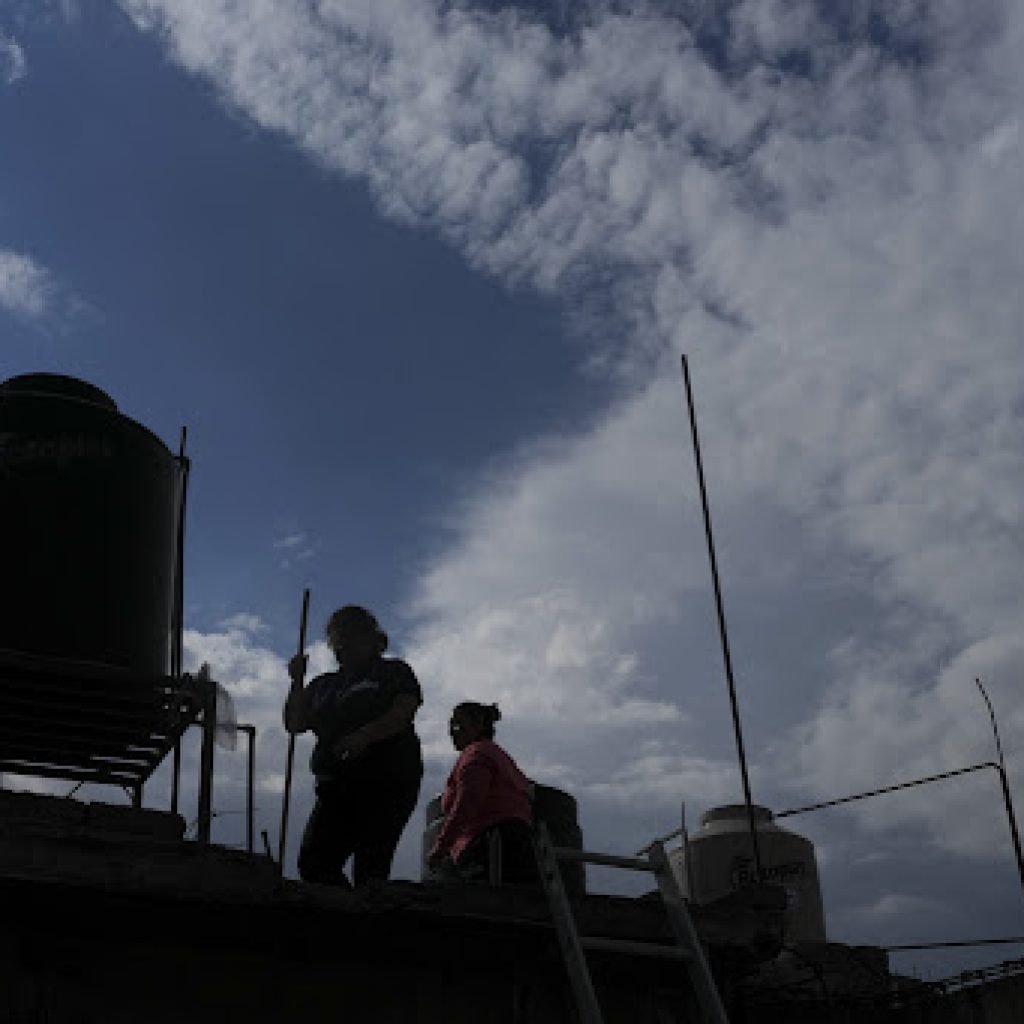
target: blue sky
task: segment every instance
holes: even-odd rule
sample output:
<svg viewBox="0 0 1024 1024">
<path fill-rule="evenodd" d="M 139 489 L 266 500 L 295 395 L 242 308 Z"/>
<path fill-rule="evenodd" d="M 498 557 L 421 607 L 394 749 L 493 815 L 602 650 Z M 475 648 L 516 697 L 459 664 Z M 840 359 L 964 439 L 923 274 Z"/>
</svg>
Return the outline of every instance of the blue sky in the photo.
<svg viewBox="0 0 1024 1024">
<path fill-rule="evenodd" d="M 0 375 L 44 369 L 84 376 L 172 445 L 186 423 L 194 462 L 188 535 L 187 650 L 233 689 L 241 717 L 260 725 L 260 825 L 275 829 L 284 740 L 277 719 L 303 584 L 313 587 L 313 624 L 346 600 L 373 606 L 425 683 L 426 795 L 437 790 L 452 759 L 442 728 L 451 704 L 466 697 L 500 701 L 505 741 L 532 775 L 576 792 L 591 846 L 628 850 L 688 814 L 740 796 L 677 358 L 691 356 L 756 798 L 779 809 L 988 759 L 991 737 L 972 679 L 983 676 L 999 709 L 1015 783 L 1023 728 L 1024 605 L 1019 586 L 1024 448 L 1022 133 L 1024 17 L 1012 2 L 751 2 L 447 5 L 419 1 L 25 3 L 0 1 Z M 995 787 L 981 779 L 800 820 L 819 847 L 830 930 L 838 939 L 896 942 L 1024 933 L 1016 876 Z M 241 765 L 223 755 L 218 829 L 237 842 Z M 415 876 L 418 816 L 400 850 L 398 873 Z M 297 779 L 295 824 L 308 806 L 308 775 Z M 928 973 L 954 961 L 920 957 L 911 966 Z"/>
<path fill-rule="evenodd" d="M 375 214 L 363 188 L 343 188 L 278 136 L 262 134 L 226 112 L 207 87 L 182 75 L 118 13 L 95 6 L 62 32 L 48 25 L 22 37 L 34 55 L 33 72 L 5 94 L 4 118 L 12 139 L 3 173 L 5 238 L 17 252 L 31 252 L 67 290 L 63 304 L 85 306 L 59 322 L 13 323 L 20 365 L 48 365 L 94 380 L 118 398 L 125 409 L 173 443 L 181 424 L 188 425 L 195 463 L 194 520 L 208 527 L 190 534 L 189 571 L 198 612 L 215 621 L 235 610 L 237 593 L 274 586 L 272 601 L 284 603 L 297 582 L 275 572 L 281 559 L 272 544 L 304 533 L 319 555 L 300 577 L 314 584 L 350 576 L 372 605 L 396 602 L 415 566 L 437 544 L 438 518 L 469 470 L 530 434 L 583 417 L 607 387 L 578 373 L 554 306 L 472 273 L 449 247 L 422 232 L 398 228 Z M 372 525 L 374 554 L 368 559 L 366 529 Z"/>
</svg>

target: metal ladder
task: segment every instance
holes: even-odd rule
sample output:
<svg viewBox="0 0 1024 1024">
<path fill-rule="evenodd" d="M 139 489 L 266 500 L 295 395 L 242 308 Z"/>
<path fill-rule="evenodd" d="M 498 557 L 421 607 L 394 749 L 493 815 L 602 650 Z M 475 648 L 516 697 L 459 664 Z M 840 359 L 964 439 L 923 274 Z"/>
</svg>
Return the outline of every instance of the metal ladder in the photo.
<svg viewBox="0 0 1024 1024">
<path fill-rule="evenodd" d="M 545 824 L 538 823 L 535 834 L 535 845 L 540 873 L 582 1024 L 603 1024 L 603 1015 L 597 999 L 584 951 L 589 950 L 666 957 L 683 961 L 694 990 L 705 1024 L 729 1024 L 726 1014 L 684 900 L 675 881 L 662 842 L 656 841 L 646 849 L 647 857 L 627 857 L 602 854 L 554 846 Z M 671 945 L 579 935 L 558 864 L 559 860 L 582 862 L 652 873 L 655 877 L 675 942 Z"/>
</svg>

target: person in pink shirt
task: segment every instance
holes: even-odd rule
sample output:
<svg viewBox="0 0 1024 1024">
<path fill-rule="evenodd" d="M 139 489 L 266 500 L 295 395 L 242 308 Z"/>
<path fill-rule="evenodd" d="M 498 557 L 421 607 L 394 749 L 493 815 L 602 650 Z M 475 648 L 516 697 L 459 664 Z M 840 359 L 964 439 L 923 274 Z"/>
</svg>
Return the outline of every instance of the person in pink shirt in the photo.
<svg viewBox="0 0 1024 1024">
<path fill-rule="evenodd" d="M 454 708 L 449 725 L 449 732 L 459 756 L 446 783 L 442 804 L 445 822 L 428 857 L 430 867 L 443 873 L 453 865 L 457 876 L 467 880 L 487 880 L 490 876 L 490 849 L 495 837 L 500 839 L 501 882 L 529 884 L 538 880 L 532 837 L 531 784 L 508 754 L 494 740 L 494 726 L 501 716 L 497 706 L 464 701 Z"/>
</svg>

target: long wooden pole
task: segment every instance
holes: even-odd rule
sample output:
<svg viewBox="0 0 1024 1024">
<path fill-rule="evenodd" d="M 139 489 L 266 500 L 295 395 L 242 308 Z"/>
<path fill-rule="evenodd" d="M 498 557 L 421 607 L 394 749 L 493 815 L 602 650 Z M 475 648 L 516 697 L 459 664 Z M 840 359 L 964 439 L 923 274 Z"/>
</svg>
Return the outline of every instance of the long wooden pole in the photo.
<svg viewBox="0 0 1024 1024">
<path fill-rule="evenodd" d="M 295 746 L 295 734 L 289 734 L 287 751 L 278 854 L 278 873 L 283 875 L 286 846 Z M 305 650 L 310 591 L 307 587 L 303 593 L 303 597 L 298 646 L 298 655 L 303 655 Z M 292 680 L 289 694 L 302 687 L 304 679 L 300 678 Z"/>
</svg>

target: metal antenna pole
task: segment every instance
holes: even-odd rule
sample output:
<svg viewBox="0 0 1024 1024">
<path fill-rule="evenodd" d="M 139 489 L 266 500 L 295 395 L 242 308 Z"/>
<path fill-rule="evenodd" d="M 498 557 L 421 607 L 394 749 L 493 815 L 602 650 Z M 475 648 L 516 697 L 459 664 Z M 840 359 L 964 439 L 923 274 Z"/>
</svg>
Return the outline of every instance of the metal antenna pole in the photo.
<svg viewBox="0 0 1024 1024">
<path fill-rule="evenodd" d="M 713 581 L 719 629 L 740 770 L 757 877 L 760 882 L 764 876 L 756 828 L 732 665 L 725 615 L 714 543 L 711 519 L 702 462 L 696 416 L 687 358 L 683 353 L 681 359 L 703 515 L 710 565 Z"/>
<path fill-rule="evenodd" d="M 279 841 L 278 858 L 278 872 L 283 875 L 286 849 L 286 843 L 295 747 L 296 742 L 294 733 L 290 733 L 288 739 Z M 303 594 L 298 647 L 298 655 L 305 653 L 307 621 L 310 597 L 310 590 L 305 588 Z M 302 688 L 302 679 L 291 682 L 290 693 Z"/>
<path fill-rule="evenodd" d="M 200 685 L 200 695 L 203 707 L 202 714 L 202 736 L 200 758 L 200 770 L 197 819 L 197 841 L 205 847 L 210 842 L 212 822 L 214 814 L 212 806 L 216 721 L 216 683 L 210 678 L 210 666 L 205 662 L 198 672 L 197 679 Z"/>
<path fill-rule="evenodd" d="M 186 455 L 187 428 L 182 425 L 180 437 L 179 454 L 180 487 L 176 543 L 176 558 L 173 599 L 173 631 L 171 657 L 171 676 L 180 679 L 183 667 L 183 641 L 184 543 L 189 461 Z M 181 738 L 175 741 L 173 749 L 171 812 L 178 813 L 182 757 L 181 752 Z"/>
<path fill-rule="evenodd" d="M 256 726 L 251 724 L 236 725 L 236 730 L 245 734 L 247 738 L 247 766 L 246 789 L 246 815 L 247 853 L 254 854 L 254 787 L 255 765 L 255 744 Z"/>
<path fill-rule="evenodd" d="M 987 706 L 994 736 L 997 753 L 999 759 L 1000 775 L 1006 809 L 1020 877 L 1024 889 L 1024 857 L 1022 851 L 1021 842 L 1012 803 L 1002 746 L 993 705 L 980 679 L 976 678 L 975 682 Z"/>
</svg>

